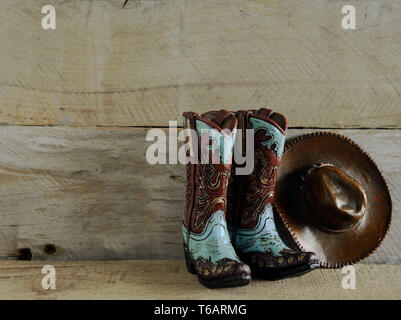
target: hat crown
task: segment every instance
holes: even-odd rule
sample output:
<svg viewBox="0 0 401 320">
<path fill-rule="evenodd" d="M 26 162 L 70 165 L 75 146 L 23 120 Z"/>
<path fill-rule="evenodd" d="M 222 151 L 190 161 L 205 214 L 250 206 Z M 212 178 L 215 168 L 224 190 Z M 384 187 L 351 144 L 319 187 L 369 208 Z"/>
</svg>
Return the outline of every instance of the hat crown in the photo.
<svg viewBox="0 0 401 320">
<path fill-rule="evenodd" d="M 326 164 L 313 167 L 308 173 L 303 183 L 303 201 L 313 220 L 318 228 L 326 232 L 344 232 L 357 226 L 365 214 L 367 201 L 365 193 L 361 184 L 338 167 Z"/>
</svg>

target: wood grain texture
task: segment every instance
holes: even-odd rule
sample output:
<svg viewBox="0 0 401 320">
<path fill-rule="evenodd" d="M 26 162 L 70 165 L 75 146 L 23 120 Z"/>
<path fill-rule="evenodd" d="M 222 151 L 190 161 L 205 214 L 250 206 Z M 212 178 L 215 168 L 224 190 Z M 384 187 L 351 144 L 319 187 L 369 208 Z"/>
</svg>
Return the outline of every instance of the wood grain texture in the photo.
<svg viewBox="0 0 401 320">
<path fill-rule="evenodd" d="M 182 243 L 180 229 L 184 204 L 185 186 L 185 170 L 183 164 L 149 165 L 145 157 L 146 149 L 152 143 L 144 141 L 148 129 L 130 128 L 104 128 L 24 127 L 2 126 L 0 132 L 0 259 L 16 259 L 20 248 L 30 248 L 33 260 L 100 260 L 141 258 L 148 259 L 182 258 Z M 374 263 L 401 264 L 401 196 L 401 130 L 333 130 L 349 137 L 361 145 L 375 159 L 388 183 L 393 199 L 393 221 L 391 231 L 378 251 L 363 262 Z M 57 251 L 51 256 L 44 251 L 45 244 L 55 244 Z M 311 130 L 290 130 L 289 136 L 293 137 Z"/>
<path fill-rule="evenodd" d="M 44 264 L 40 262 L 0 262 L 0 277 L 1 281 L 0 294 L 0 299 L 184 299 L 231 300 L 264 299 L 268 300 L 285 299 L 401 299 L 401 266 L 385 265 L 356 265 L 356 289 L 350 289 L 346 290 L 342 288 L 342 280 L 345 275 L 338 269 L 316 270 L 303 276 L 279 281 L 272 281 L 253 280 L 250 285 L 245 287 L 211 290 L 202 286 L 194 276 L 188 273 L 183 260 L 162 260 L 154 261 L 139 260 L 135 261 L 63 262 L 48 262 L 56 268 L 56 290 L 44 290 L 40 284 L 44 275 L 40 272 Z"/>
<path fill-rule="evenodd" d="M 0 15 L 0 123 L 19 125 L 104 126 L 166 126 L 169 120 L 180 119 L 182 111 L 191 109 L 201 112 L 220 107 L 231 109 L 270 105 L 287 115 L 293 127 L 401 127 L 401 22 L 399 18 L 401 7 L 399 0 L 353 0 L 357 15 L 357 30 L 343 30 L 341 26 L 341 9 L 347 2 L 341 1 L 267 0 L 263 1 L 223 0 L 130 1 L 122 8 L 123 0 L 98 1 L 26 0 L 3 0 Z M 41 30 L 41 7 L 50 3 L 55 4 L 57 15 L 57 30 Z"/>
</svg>

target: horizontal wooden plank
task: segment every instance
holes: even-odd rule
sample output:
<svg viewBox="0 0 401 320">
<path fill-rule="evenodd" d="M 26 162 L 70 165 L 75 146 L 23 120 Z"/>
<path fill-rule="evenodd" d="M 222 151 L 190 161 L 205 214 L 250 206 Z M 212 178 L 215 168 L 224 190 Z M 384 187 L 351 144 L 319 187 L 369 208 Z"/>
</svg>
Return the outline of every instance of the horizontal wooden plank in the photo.
<svg viewBox="0 0 401 320">
<path fill-rule="evenodd" d="M 1 281 L 0 294 L 0 299 L 203 299 L 212 300 L 287 299 L 401 299 L 401 266 L 385 265 L 356 265 L 356 289 L 342 289 L 342 279 L 346 276 L 337 269 L 316 270 L 301 277 L 293 278 L 277 281 L 252 280 L 250 285 L 243 287 L 218 290 L 211 290 L 202 286 L 194 276 L 188 273 L 183 260 L 160 260 L 154 261 L 138 260 L 132 261 L 72 262 L 52 262 L 46 263 L 54 266 L 56 271 L 56 290 L 44 290 L 41 284 L 44 275 L 41 271 L 44 264 L 40 262 L 0 262 L 0 277 Z"/>
<path fill-rule="evenodd" d="M 123 7 L 123 0 L 100 1 L 24 0 L 3 0 L 0 15 L 0 123 L 19 125 L 101 126 L 166 126 L 169 120 L 179 119 L 184 110 L 206 111 L 218 107 L 233 109 L 269 105 L 288 115 L 290 125 L 296 127 L 393 127 L 401 128 L 401 21 L 399 17 L 400 4 L 398 0 L 377 0 L 353 1 L 356 11 L 356 30 L 344 30 L 341 26 L 343 0 L 324 1 L 286 0 L 282 1 L 210 0 L 138 1 L 131 0 Z M 56 30 L 43 30 L 41 7 L 50 3 L 56 7 Z"/>
<path fill-rule="evenodd" d="M 27 255 L 19 249 L 30 248 L 33 260 L 89 260 L 141 258 L 150 259 L 182 257 L 182 243 L 180 229 L 184 204 L 185 184 L 185 170 L 183 164 L 149 165 L 145 157 L 146 149 L 152 143 L 144 141 L 148 129 L 130 128 L 116 128 L 17 127 L 3 125 L 0 129 L 0 259 L 17 259 L 18 255 Z M 355 140 L 376 160 L 389 184 L 394 204 L 394 216 L 392 230 L 378 251 L 364 262 L 397 264 L 401 263 L 401 218 L 399 214 L 401 207 L 401 169 L 400 165 L 401 143 L 401 130 L 335 130 Z M 290 130 L 290 138 L 311 130 Z M 48 243 L 56 246 L 56 253 L 50 254 L 53 250 L 45 250 Z"/>
</svg>

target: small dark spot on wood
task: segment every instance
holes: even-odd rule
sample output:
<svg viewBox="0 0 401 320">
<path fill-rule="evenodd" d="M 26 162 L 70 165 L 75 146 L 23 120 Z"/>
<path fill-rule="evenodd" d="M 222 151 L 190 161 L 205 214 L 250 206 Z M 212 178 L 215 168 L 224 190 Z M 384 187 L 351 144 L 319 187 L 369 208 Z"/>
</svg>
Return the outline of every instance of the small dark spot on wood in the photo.
<svg viewBox="0 0 401 320">
<path fill-rule="evenodd" d="M 183 177 L 179 175 L 170 175 L 169 178 L 173 180 L 182 181 Z"/>
<path fill-rule="evenodd" d="M 75 176 L 80 175 L 86 174 L 90 172 L 87 170 L 76 170 L 78 171 L 73 171 L 71 174 Z"/>
<path fill-rule="evenodd" d="M 51 244 L 46 244 L 48 245 L 45 245 L 44 249 L 45 253 L 50 254 L 48 255 L 52 255 L 55 254 L 57 249 L 55 245 Z"/>
<path fill-rule="evenodd" d="M 59 110 L 63 111 L 67 109 L 65 107 L 61 107 L 60 106 Z"/>
<path fill-rule="evenodd" d="M 28 261 L 32 260 L 32 253 L 30 248 L 20 248 L 22 249 L 18 249 L 17 259 L 19 260 L 23 260 Z"/>
</svg>

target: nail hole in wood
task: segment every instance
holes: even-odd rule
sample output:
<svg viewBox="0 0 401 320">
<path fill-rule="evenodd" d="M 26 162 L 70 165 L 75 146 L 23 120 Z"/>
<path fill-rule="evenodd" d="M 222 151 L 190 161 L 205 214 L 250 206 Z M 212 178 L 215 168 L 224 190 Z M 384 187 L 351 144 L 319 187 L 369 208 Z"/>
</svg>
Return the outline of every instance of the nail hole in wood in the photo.
<svg viewBox="0 0 401 320">
<path fill-rule="evenodd" d="M 27 261 L 32 260 L 32 253 L 30 248 L 20 248 L 22 249 L 18 249 L 18 253 L 17 258 L 19 260 L 23 260 Z"/>
<path fill-rule="evenodd" d="M 46 245 L 45 245 L 44 249 L 45 253 L 49 254 L 50 255 L 55 254 L 57 249 L 56 250 L 56 246 L 52 244 L 48 244 Z"/>
</svg>

